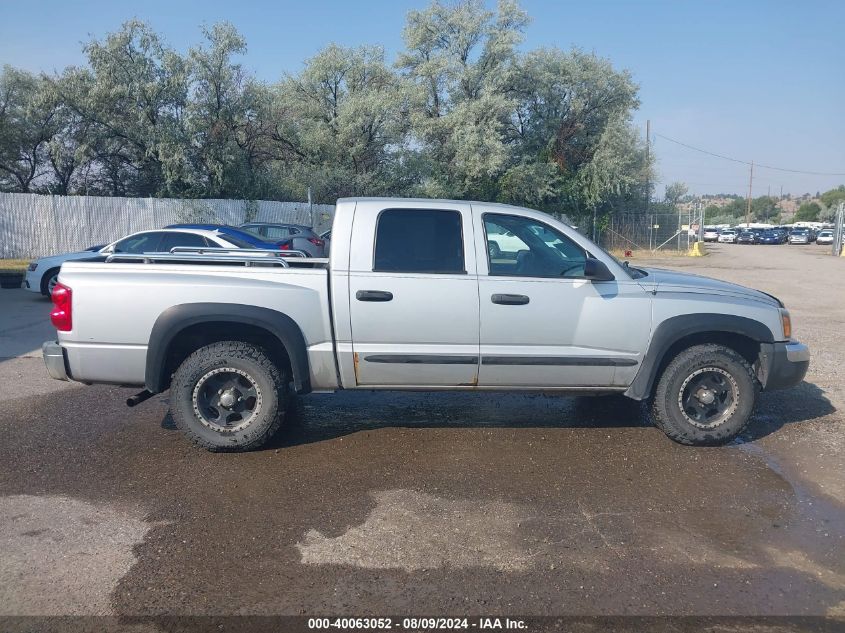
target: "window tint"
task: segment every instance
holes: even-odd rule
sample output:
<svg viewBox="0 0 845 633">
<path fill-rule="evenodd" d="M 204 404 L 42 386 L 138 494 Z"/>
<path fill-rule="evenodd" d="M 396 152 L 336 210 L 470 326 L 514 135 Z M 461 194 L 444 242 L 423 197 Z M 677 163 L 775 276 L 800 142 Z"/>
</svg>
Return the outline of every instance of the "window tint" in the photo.
<svg viewBox="0 0 845 633">
<path fill-rule="evenodd" d="M 291 235 L 292 231 L 286 227 L 262 227 L 262 234 L 268 237 L 273 238 L 285 238 Z"/>
<path fill-rule="evenodd" d="M 459 212 L 442 210 L 403 210 L 384 210 L 379 216 L 376 235 L 374 271 L 398 272 L 465 273 L 461 217 Z"/>
<path fill-rule="evenodd" d="M 119 253 L 138 254 L 148 252 L 157 252 L 160 241 L 163 234 L 160 232 L 151 232 L 128 237 L 116 243 L 114 249 L 114 253 Z"/>
<path fill-rule="evenodd" d="M 585 251 L 563 234 L 540 222 L 524 217 L 495 214 L 485 214 L 483 218 L 487 240 L 490 275 L 499 276 L 547 277 L 554 278 L 583 276 L 586 257 Z"/>
<path fill-rule="evenodd" d="M 168 252 L 175 247 L 207 247 L 208 243 L 203 236 L 182 232 L 170 233 L 164 234 L 162 241 L 158 248 L 163 252 Z"/>
<path fill-rule="evenodd" d="M 238 248 L 244 248 L 248 249 L 263 248 L 263 246 L 258 246 L 230 233 L 225 233 L 217 232 L 215 235 Z M 218 244 L 213 242 L 212 246 L 221 246 Z"/>
</svg>

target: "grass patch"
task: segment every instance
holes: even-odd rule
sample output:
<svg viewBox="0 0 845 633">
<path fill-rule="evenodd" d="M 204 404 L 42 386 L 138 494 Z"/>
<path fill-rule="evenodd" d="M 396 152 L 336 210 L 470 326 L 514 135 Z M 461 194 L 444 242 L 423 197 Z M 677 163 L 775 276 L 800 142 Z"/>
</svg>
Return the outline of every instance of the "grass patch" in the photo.
<svg viewBox="0 0 845 633">
<path fill-rule="evenodd" d="M 29 260 L 21 259 L 0 259 L 0 272 L 24 273 L 29 263 Z"/>
</svg>

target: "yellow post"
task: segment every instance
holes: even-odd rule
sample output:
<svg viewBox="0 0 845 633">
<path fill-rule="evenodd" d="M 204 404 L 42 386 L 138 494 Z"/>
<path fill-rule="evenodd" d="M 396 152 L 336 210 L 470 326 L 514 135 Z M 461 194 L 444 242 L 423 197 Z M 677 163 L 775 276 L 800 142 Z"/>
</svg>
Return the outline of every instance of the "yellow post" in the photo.
<svg viewBox="0 0 845 633">
<path fill-rule="evenodd" d="M 703 242 L 696 241 L 693 245 L 687 255 L 695 257 L 703 256 L 707 255 L 707 251 L 705 247 Z"/>
</svg>

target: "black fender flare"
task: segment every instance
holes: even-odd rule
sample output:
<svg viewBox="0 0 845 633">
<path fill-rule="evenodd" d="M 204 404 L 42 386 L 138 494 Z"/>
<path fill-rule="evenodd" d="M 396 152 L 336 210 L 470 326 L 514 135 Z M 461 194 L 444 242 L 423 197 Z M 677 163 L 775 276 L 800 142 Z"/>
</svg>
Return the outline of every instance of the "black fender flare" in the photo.
<svg viewBox="0 0 845 633">
<path fill-rule="evenodd" d="M 666 354 L 675 343 L 690 335 L 709 333 L 723 333 L 738 334 L 749 338 L 762 345 L 774 343 L 773 333 L 767 326 L 760 322 L 749 318 L 736 315 L 713 313 L 699 313 L 676 316 L 666 319 L 656 327 L 639 370 L 633 381 L 624 394 L 636 400 L 643 400 L 649 397 L 660 367 Z"/>
<path fill-rule="evenodd" d="M 222 322 L 255 326 L 264 329 L 280 341 L 289 356 L 295 390 L 299 393 L 307 393 L 311 391 L 309 366 L 306 343 L 300 328 L 292 318 L 281 312 L 263 307 L 226 303 L 191 303 L 172 306 L 159 315 L 151 332 L 146 356 L 145 383 L 147 390 L 153 393 L 159 393 L 164 390 L 168 379 L 166 375 L 168 350 L 173 342 L 186 328 L 203 323 Z"/>
</svg>

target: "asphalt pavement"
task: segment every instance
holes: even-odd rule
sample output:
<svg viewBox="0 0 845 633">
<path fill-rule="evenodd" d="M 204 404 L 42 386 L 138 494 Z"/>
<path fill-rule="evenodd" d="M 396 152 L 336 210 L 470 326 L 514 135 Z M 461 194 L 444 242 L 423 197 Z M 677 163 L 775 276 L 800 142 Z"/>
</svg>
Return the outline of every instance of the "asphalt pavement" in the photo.
<svg viewBox="0 0 845 633">
<path fill-rule="evenodd" d="M 845 260 L 824 255 L 815 247 L 718 245 L 707 258 L 667 258 L 658 265 L 720 277 L 777 294 L 791 308 L 796 336 L 810 345 L 814 356 L 806 382 L 791 390 L 763 395 L 751 426 L 741 440 L 720 449 L 677 446 L 649 423 L 643 406 L 620 397 L 572 398 L 520 394 L 343 392 L 300 397 L 288 413 L 284 430 L 267 449 L 247 454 L 211 454 L 190 446 L 175 428 L 167 410 L 167 393 L 131 410 L 123 402 L 134 390 L 105 386 L 87 387 L 49 380 L 36 350 L 50 336 L 49 301 L 17 289 L 0 292 L 0 615 L 423 615 L 845 615 L 845 504 L 842 366 L 845 354 Z"/>
</svg>

